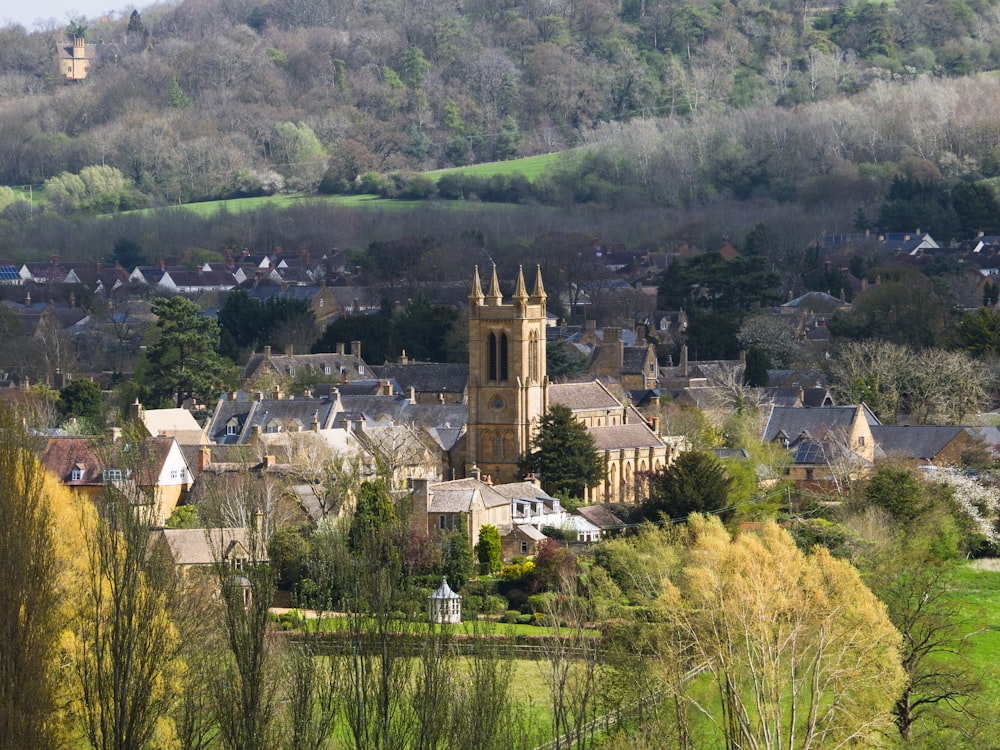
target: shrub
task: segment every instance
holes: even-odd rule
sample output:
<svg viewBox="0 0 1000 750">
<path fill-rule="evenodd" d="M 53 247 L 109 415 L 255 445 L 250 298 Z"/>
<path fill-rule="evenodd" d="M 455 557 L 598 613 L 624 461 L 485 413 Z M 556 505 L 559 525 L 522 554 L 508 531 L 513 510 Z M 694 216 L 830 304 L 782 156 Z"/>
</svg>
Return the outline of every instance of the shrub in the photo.
<svg viewBox="0 0 1000 750">
<path fill-rule="evenodd" d="M 501 622 L 508 624 L 512 624 L 517 623 L 520 617 L 522 617 L 521 613 L 516 610 L 506 610 L 501 617 Z"/>
<path fill-rule="evenodd" d="M 529 614 L 521 614 L 516 619 L 516 624 L 520 624 L 524 625 L 531 624 L 533 619 L 533 615 Z"/>
</svg>

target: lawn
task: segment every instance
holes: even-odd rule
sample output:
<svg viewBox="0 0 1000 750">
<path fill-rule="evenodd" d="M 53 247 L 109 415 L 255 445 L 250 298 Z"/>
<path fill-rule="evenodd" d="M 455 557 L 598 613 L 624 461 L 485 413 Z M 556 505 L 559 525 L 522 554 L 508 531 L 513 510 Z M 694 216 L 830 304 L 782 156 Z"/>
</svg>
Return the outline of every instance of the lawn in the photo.
<svg viewBox="0 0 1000 750">
<path fill-rule="evenodd" d="M 954 597 L 969 618 L 975 629 L 970 641 L 975 645 L 967 651 L 969 660 L 974 667 L 982 671 L 986 702 L 995 709 L 1000 707 L 1000 570 L 996 560 L 972 562 L 961 568 L 955 583 Z"/>
</svg>

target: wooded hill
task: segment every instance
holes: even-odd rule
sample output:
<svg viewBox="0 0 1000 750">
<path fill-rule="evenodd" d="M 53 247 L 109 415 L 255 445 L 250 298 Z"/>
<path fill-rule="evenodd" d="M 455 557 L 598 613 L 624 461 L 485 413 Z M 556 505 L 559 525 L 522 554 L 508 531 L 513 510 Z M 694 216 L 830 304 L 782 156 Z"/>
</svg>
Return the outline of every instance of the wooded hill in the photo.
<svg viewBox="0 0 1000 750">
<path fill-rule="evenodd" d="M 0 29 L 0 183 L 25 185 L 94 165 L 115 166 L 126 179 L 117 204 L 128 207 L 295 190 L 348 191 L 368 171 L 418 170 L 555 151 L 583 143 L 599 144 L 597 151 L 565 177 L 575 190 L 552 193 L 561 200 L 607 204 L 692 206 L 726 199 L 798 201 L 807 209 L 839 199 L 829 218 L 841 220 L 860 207 L 871 222 L 894 174 L 923 181 L 976 179 L 1000 174 L 1000 115 L 982 103 L 997 99 L 993 79 L 955 79 L 1000 66 L 999 7 L 984 0 L 901 1 L 894 5 L 858 2 L 823 8 L 803 2 L 608 0 L 472 0 L 459 4 L 434 0 L 187 0 L 112 18 L 76 19 L 74 31 L 85 34 L 92 63 L 85 82 L 61 82 L 55 57 L 67 34 L 61 27 L 30 33 L 17 26 Z"/>
</svg>

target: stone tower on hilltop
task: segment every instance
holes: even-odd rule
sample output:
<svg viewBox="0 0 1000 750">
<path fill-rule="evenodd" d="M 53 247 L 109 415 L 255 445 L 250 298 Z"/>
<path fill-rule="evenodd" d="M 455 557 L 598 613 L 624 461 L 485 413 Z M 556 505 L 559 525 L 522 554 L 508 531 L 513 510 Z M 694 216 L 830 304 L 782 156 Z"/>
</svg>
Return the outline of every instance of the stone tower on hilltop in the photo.
<svg viewBox="0 0 1000 750">
<path fill-rule="evenodd" d="M 541 417 L 547 409 L 546 338 L 546 296 L 539 267 L 531 296 L 527 294 L 523 271 L 519 269 L 516 285 L 510 303 L 504 303 L 494 265 L 489 290 L 484 296 L 477 265 L 469 298 L 469 354 L 468 419 L 466 476 L 474 476 L 477 471 L 498 483 L 519 481 L 518 462 L 527 449 Z"/>
</svg>

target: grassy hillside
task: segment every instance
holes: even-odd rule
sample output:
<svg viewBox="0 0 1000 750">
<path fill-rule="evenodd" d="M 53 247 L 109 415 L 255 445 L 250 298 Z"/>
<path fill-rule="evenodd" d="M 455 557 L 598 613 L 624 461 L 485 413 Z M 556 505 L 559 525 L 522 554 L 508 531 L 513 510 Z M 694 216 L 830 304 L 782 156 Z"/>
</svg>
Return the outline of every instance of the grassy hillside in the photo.
<svg viewBox="0 0 1000 750">
<path fill-rule="evenodd" d="M 496 175 L 509 176 L 519 174 L 524 176 L 533 182 L 542 174 L 553 167 L 567 163 L 579 152 L 575 150 L 568 151 L 497 162 L 492 162 L 432 171 L 425 173 L 436 180 L 445 174 L 460 174 L 478 177 L 490 177 Z"/>
</svg>

